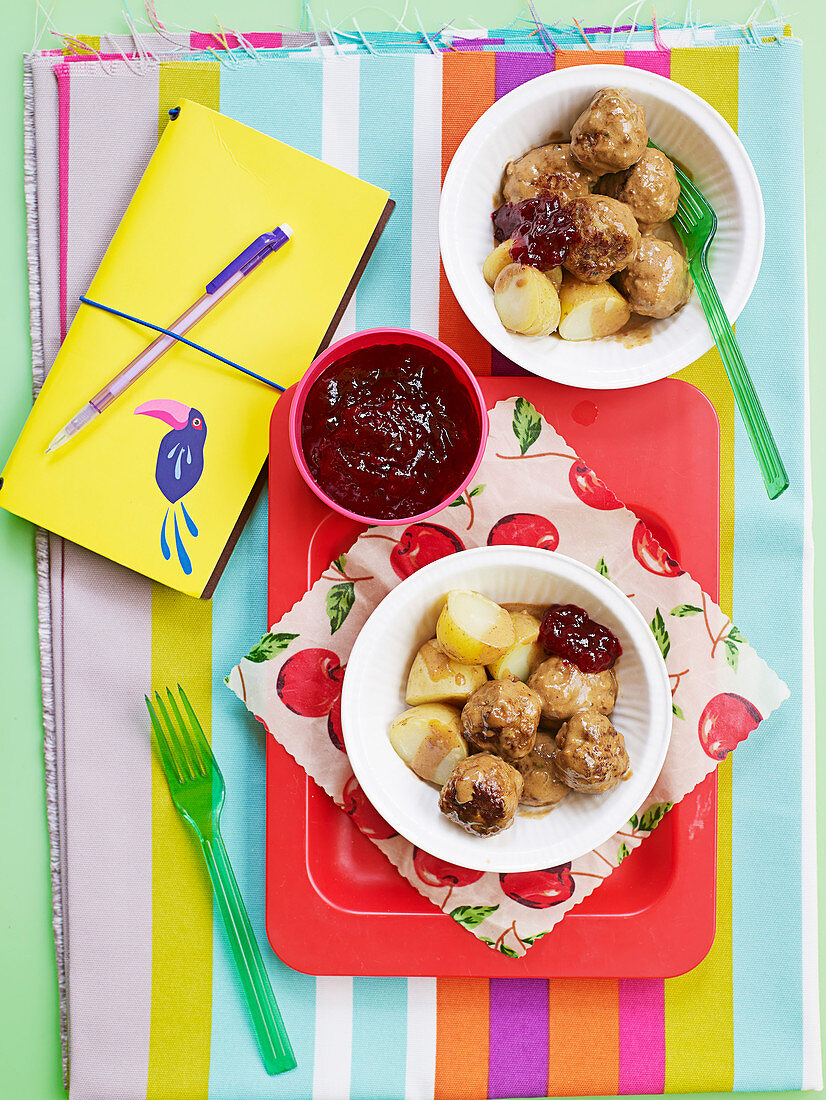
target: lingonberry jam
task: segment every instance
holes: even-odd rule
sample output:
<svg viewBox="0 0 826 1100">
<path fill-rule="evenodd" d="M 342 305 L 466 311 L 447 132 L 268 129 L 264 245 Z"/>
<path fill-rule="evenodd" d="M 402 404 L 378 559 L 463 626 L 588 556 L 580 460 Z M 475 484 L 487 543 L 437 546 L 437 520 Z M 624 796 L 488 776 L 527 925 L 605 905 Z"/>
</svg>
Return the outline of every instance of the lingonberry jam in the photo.
<svg viewBox="0 0 826 1100">
<path fill-rule="evenodd" d="M 468 475 L 478 450 L 480 438 L 479 414 L 469 394 L 448 365 L 430 350 L 409 344 L 375 346 L 354 351 L 326 369 L 310 387 L 302 417 L 301 430 L 302 448 L 312 477 L 331 499 L 359 515 L 377 519 L 407 519 L 436 506 Z"/>
<path fill-rule="evenodd" d="M 545 194 L 513 204 L 505 203 L 492 213 L 494 237 L 499 242 L 512 238 L 514 242 L 510 249 L 511 258 L 516 262 L 545 269 L 560 265 L 567 257 L 571 248 L 579 238 L 579 233 L 572 219 L 555 194 Z"/>
<path fill-rule="evenodd" d="M 590 618 L 586 611 L 579 606 L 554 604 L 546 610 L 540 627 L 539 640 L 548 653 L 567 659 L 584 672 L 593 673 L 610 669 L 622 653 L 621 645 L 617 637 L 606 627 Z"/>
</svg>

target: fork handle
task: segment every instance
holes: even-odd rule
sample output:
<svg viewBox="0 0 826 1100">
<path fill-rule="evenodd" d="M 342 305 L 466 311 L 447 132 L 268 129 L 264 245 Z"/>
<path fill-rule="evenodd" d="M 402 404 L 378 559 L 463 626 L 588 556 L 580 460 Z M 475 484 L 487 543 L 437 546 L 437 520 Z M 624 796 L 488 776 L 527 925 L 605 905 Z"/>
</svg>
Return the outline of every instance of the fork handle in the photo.
<svg viewBox="0 0 826 1100">
<path fill-rule="evenodd" d="M 217 901 L 224 923 L 235 961 L 245 992 L 267 1073 L 273 1075 L 293 1069 L 297 1064 L 231 864 L 220 834 L 217 830 L 211 838 L 202 840 L 202 846 Z"/>
<path fill-rule="evenodd" d="M 727 373 L 739 411 L 760 469 L 769 498 L 774 499 L 781 495 L 789 485 L 788 477 L 756 391 L 714 283 L 707 268 L 705 257 L 701 255 L 690 266 L 690 271 L 698 292 L 698 296 Z"/>
</svg>

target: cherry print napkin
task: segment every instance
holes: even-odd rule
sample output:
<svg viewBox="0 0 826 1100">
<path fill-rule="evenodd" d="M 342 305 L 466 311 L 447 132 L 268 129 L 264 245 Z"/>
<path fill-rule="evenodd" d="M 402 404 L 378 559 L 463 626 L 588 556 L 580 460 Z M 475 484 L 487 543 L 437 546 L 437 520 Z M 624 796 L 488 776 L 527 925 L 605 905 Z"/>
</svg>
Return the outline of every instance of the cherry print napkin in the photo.
<svg viewBox="0 0 826 1100">
<path fill-rule="evenodd" d="M 789 690 L 710 597 L 661 547 L 645 526 L 577 456 L 524 397 L 498 403 L 490 414 L 490 433 L 482 463 L 467 493 L 425 523 L 368 529 L 226 677 L 229 687 L 418 891 L 473 934 L 504 955 L 520 956 L 605 880 L 657 826 L 664 816 L 789 696 Z M 619 832 L 598 848 L 571 863 L 529 872 L 498 874 L 462 869 L 421 851 L 393 831 L 366 800 L 350 768 L 340 732 L 340 690 L 349 652 L 363 623 L 390 588 L 429 562 L 462 549 L 490 543 L 523 544 L 562 552 L 598 570 L 631 597 L 651 627 L 667 665 L 672 686 L 674 726 L 666 762 L 651 795 Z"/>
</svg>

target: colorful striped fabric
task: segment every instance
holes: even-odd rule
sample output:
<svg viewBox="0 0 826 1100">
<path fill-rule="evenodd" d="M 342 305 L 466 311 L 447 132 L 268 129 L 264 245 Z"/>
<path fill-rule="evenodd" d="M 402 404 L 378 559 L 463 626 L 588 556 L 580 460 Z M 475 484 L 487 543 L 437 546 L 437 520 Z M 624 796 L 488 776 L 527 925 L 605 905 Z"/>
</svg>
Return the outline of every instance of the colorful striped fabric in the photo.
<svg viewBox="0 0 826 1100">
<path fill-rule="evenodd" d="M 718 359 L 712 352 L 682 374 L 711 397 L 721 422 L 721 603 L 792 689 L 792 699 L 720 770 L 717 939 L 698 968 L 679 978 L 572 981 L 531 979 L 311 977 L 288 969 L 265 947 L 268 966 L 298 1057 L 298 1070 L 275 1080 L 265 1076 L 195 843 L 171 808 L 163 776 L 151 756 L 141 705 L 142 691 L 184 678 L 228 782 L 223 832 L 259 939 L 264 946 L 264 761 L 260 730 L 222 683 L 223 675 L 265 627 L 266 503 L 259 502 L 211 603 L 197 602 L 147 582 L 76 548 L 53 545 L 50 619 L 62 712 L 52 713 L 58 741 L 57 818 L 68 900 L 58 958 L 69 943 L 69 1066 L 72 1098 L 363 1100 L 477 1100 L 481 1098 L 813 1088 L 820 1083 L 814 930 L 811 769 L 810 568 L 805 347 L 800 43 L 772 25 L 752 30 L 661 28 L 660 49 L 649 32 L 588 32 L 596 52 L 574 31 L 492 31 L 428 43 L 399 33 L 359 42 L 290 36 L 235 49 L 232 65 L 221 60 L 226 45 L 195 36 L 180 54 L 139 63 L 118 57 L 119 41 L 87 39 L 94 52 L 83 58 L 42 56 L 31 63 L 38 214 L 31 221 L 35 292 L 42 290 L 44 346 L 70 322 L 78 292 L 84 290 L 172 105 L 191 97 L 389 189 L 399 204 L 338 334 L 381 323 L 415 327 L 438 334 L 483 374 L 513 371 L 473 330 L 449 291 L 439 263 L 436 215 L 441 178 L 466 130 L 492 102 L 529 78 L 559 67 L 600 62 L 641 66 L 678 81 L 709 100 L 741 134 L 761 179 L 768 218 L 762 278 L 736 329 L 788 467 L 792 488 L 775 504 L 766 501 Z M 58 234 L 59 270 L 54 270 L 48 235 Z M 56 198 L 47 187 L 50 170 L 60 184 Z M 773 307 L 780 286 L 785 309 Z"/>
</svg>

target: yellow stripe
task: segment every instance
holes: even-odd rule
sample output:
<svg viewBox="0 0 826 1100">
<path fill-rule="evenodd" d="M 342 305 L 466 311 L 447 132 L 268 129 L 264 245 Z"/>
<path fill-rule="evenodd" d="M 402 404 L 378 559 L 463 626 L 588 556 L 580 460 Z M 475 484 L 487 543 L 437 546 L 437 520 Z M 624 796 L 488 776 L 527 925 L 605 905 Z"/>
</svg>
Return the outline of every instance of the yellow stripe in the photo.
<svg viewBox="0 0 826 1100">
<path fill-rule="evenodd" d="M 170 109 L 179 105 L 179 100 L 185 98 L 198 103 L 215 111 L 219 110 L 220 90 L 220 64 L 216 62 L 188 62 L 183 61 L 162 63 L 159 76 L 159 138 L 170 120 L 168 113 Z"/>
<path fill-rule="evenodd" d="M 731 1092 L 734 1074 L 732 946 L 732 780 L 730 760 L 718 767 L 717 927 L 714 944 L 702 964 L 686 975 L 665 981 L 666 1092 L 691 1092 L 697 1087 L 698 1067 L 702 1067 L 703 1087 L 711 1091 Z M 701 389 L 714 404 L 720 421 L 720 603 L 727 612 L 731 612 L 733 584 L 734 517 L 734 400 L 719 354 L 714 350 L 677 375 Z M 737 130 L 739 50 L 728 48 L 676 49 L 671 54 L 671 77 L 706 99 Z M 698 1021 L 698 1006 L 702 1006 L 702 1021 Z"/>
<path fill-rule="evenodd" d="M 152 776 L 152 998 L 147 1100 L 169 1100 L 177 1094 L 171 1082 L 180 1082 L 182 1096 L 195 1100 L 208 1095 L 212 978 L 212 891 L 200 847 L 191 829 L 185 825 L 172 804 L 166 778 L 154 754 Z M 209 738 L 211 733 L 211 605 L 154 583 L 152 595 L 152 689 L 162 691 L 181 682 Z"/>
<path fill-rule="evenodd" d="M 147 1100 L 171 1100 L 180 1096 L 192 1100 L 208 1100 L 212 996 L 212 891 L 198 841 L 173 808 L 163 770 L 153 756 L 152 781 L 152 995 Z M 199 601 L 154 583 L 152 594 L 152 689 L 161 691 L 180 682 L 185 688 L 208 738 L 211 738 L 211 656 L 212 605 L 207 601 Z M 184 96 L 217 110 L 219 81 L 218 64 L 162 63 L 159 76 L 159 134 L 168 122 L 168 111 Z M 164 503 L 159 496 L 159 525 Z"/>
</svg>

